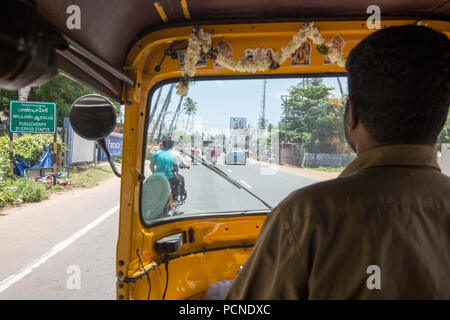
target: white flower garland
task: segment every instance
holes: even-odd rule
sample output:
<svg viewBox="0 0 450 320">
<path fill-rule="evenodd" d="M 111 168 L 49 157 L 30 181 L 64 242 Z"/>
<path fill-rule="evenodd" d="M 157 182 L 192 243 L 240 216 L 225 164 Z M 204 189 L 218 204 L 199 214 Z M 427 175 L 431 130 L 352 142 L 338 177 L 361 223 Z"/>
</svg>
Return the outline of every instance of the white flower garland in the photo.
<svg viewBox="0 0 450 320">
<path fill-rule="evenodd" d="M 184 67 L 183 80 L 178 83 L 177 87 L 177 95 L 186 95 L 188 91 L 188 84 L 190 78 L 194 77 L 196 70 L 196 64 L 200 58 L 201 50 L 206 54 L 210 50 L 211 46 L 211 34 L 204 32 L 204 30 L 200 28 L 201 29 L 194 29 L 189 38 L 188 46 L 186 52 L 184 60 Z"/>
<path fill-rule="evenodd" d="M 295 34 L 290 42 L 281 48 L 281 53 L 277 52 L 273 53 L 271 58 L 266 56 L 251 59 L 242 58 L 235 62 L 232 58 L 227 57 L 216 48 L 211 48 L 211 34 L 207 33 L 202 29 L 194 29 L 190 36 L 186 53 L 185 58 L 183 77 L 177 86 L 177 94 L 184 95 L 188 93 L 188 85 L 191 78 L 194 77 L 196 70 L 196 65 L 200 57 L 201 51 L 214 57 L 217 63 L 230 70 L 236 72 L 261 72 L 278 67 L 291 57 L 294 52 L 308 39 L 311 39 L 313 43 L 320 47 L 325 52 L 321 53 L 328 56 L 332 63 L 336 63 L 340 67 L 345 67 L 346 60 L 343 56 L 342 48 L 335 48 L 332 43 L 324 44 L 325 40 L 313 23 L 305 23 L 301 29 Z"/>
</svg>

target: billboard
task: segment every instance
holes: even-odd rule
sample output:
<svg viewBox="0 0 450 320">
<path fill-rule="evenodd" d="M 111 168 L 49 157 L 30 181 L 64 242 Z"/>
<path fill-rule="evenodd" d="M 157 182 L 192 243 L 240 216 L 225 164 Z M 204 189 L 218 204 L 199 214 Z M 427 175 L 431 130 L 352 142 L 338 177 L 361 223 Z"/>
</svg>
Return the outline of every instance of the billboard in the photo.
<svg viewBox="0 0 450 320">
<path fill-rule="evenodd" d="M 246 118 L 234 117 L 230 117 L 230 129 L 233 130 L 245 130 L 247 127 L 247 120 Z"/>
<path fill-rule="evenodd" d="M 106 146 L 112 158 L 113 157 L 122 157 L 123 136 L 124 135 L 113 132 L 107 137 L 105 139 Z M 107 160 L 106 156 L 103 151 L 99 148 L 99 154 L 98 159 L 102 161 L 106 161 Z"/>
</svg>

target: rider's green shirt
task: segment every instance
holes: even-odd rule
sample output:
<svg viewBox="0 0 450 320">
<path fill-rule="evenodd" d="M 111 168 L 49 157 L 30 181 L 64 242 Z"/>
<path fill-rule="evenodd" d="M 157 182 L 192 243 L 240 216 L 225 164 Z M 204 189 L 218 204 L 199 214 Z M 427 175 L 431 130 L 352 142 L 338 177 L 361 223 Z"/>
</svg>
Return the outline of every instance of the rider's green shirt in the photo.
<svg viewBox="0 0 450 320">
<path fill-rule="evenodd" d="M 155 173 L 162 173 L 169 179 L 170 179 L 174 176 L 172 171 L 172 167 L 177 166 L 177 161 L 175 153 L 168 149 L 158 150 L 152 157 L 151 160 L 152 163 L 156 163 L 157 167 L 156 165 Z"/>
</svg>

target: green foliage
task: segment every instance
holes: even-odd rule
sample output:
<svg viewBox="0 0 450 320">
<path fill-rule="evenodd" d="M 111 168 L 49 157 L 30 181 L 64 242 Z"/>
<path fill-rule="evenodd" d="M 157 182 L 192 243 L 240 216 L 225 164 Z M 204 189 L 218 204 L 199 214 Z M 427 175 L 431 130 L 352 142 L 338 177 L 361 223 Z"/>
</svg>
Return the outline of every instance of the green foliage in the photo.
<svg viewBox="0 0 450 320">
<path fill-rule="evenodd" d="M 191 116 L 195 115 L 198 109 L 197 104 L 192 98 L 188 97 L 187 97 L 183 104 L 183 109 L 184 113 L 188 115 L 188 118 L 186 126 L 186 131 L 189 125 L 189 120 L 191 117 Z"/>
<path fill-rule="evenodd" d="M 441 147 L 442 143 L 450 143 L 450 112 L 449 112 L 447 117 L 447 121 L 438 137 L 437 143 L 439 150 Z"/>
<path fill-rule="evenodd" d="M 19 198 L 23 200 L 23 202 L 32 202 L 39 201 L 43 199 L 48 198 L 49 194 L 44 184 L 36 182 L 32 179 L 26 178 L 18 178 L 15 182 L 15 186 L 17 187 L 16 192 Z"/>
<path fill-rule="evenodd" d="M 307 152 L 335 152 L 332 141 L 335 139 L 338 141 L 345 141 L 343 125 L 344 106 L 330 104 L 328 101 L 329 92 L 334 89 L 324 86 L 322 78 L 312 79 L 305 87 L 300 83 L 288 90 L 289 94 L 289 98 L 285 101 L 283 108 L 283 114 L 279 123 L 280 137 L 280 141 L 300 143 L 304 143 Z"/>
<path fill-rule="evenodd" d="M 23 202 L 33 202 L 48 198 L 49 194 L 45 187 L 43 183 L 36 182 L 32 179 L 24 178 L 13 179 L 0 177 L 0 207 L 4 207 L 10 205 L 19 204 Z"/>
<path fill-rule="evenodd" d="M 57 124 L 59 127 L 63 127 L 63 118 L 68 116 L 70 107 L 75 100 L 86 94 L 94 93 L 95 92 L 86 87 L 77 83 L 62 75 L 57 75 L 56 77 L 39 87 L 31 88 L 28 99 L 30 101 L 37 101 L 56 102 L 58 115 Z M 9 116 L 9 100 L 18 100 L 18 95 L 17 91 L 11 91 L 0 89 L 0 112 L 4 112 L 6 116 Z M 117 103 L 115 107 L 117 108 Z"/>
<path fill-rule="evenodd" d="M 0 179 L 2 175 L 6 175 L 9 170 L 9 137 L 7 136 L 4 136 L 0 137 Z"/>
<path fill-rule="evenodd" d="M 17 197 L 15 192 L 17 188 L 13 185 L 12 180 L 8 179 L 5 179 L 0 176 L 0 208 L 9 205 L 15 204 L 19 201 Z"/>
<path fill-rule="evenodd" d="M 24 134 L 13 139 L 14 152 L 14 156 L 19 156 L 29 164 L 33 166 L 39 159 L 46 147 L 50 146 L 53 152 L 53 142 L 54 136 L 47 134 Z M 2 136 L 0 139 L 0 176 L 9 174 L 9 136 Z M 57 150 L 59 154 L 67 149 L 58 134 L 57 139 Z"/>
<path fill-rule="evenodd" d="M 75 184 L 81 186 L 85 187 L 89 187 L 94 185 L 103 180 L 112 176 L 112 170 L 109 165 L 102 166 L 98 166 L 81 169 L 82 168 L 72 170 L 71 175 L 70 181 Z"/>
<path fill-rule="evenodd" d="M 16 91 L 11 91 L 3 89 L 0 89 L 0 112 L 2 112 L 3 113 L 5 117 L 9 117 L 9 101 L 12 100 L 18 100 L 18 92 Z M 4 120 L 4 118 L 1 118 L 0 120 Z"/>
</svg>

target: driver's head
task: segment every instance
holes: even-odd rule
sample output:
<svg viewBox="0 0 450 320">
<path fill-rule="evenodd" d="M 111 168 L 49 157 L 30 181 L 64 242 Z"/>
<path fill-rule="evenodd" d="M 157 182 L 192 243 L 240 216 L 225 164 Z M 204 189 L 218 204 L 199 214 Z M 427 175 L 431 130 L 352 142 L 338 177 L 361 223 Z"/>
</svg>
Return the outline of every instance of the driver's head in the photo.
<svg viewBox="0 0 450 320">
<path fill-rule="evenodd" d="M 450 101 L 450 84 L 449 79 L 450 57 L 450 42 L 446 35 L 423 26 L 409 25 L 403 26 L 389 27 L 375 32 L 363 40 L 350 52 L 346 64 L 348 75 L 349 102 L 346 111 L 346 134 L 350 144 L 357 148 L 362 135 L 357 131 L 363 128 L 369 138 L 381 145 L 392 144 L 425 144 L 432 145 L 436 143 L 437 137 L 445 123 Z"/>
</svg>

